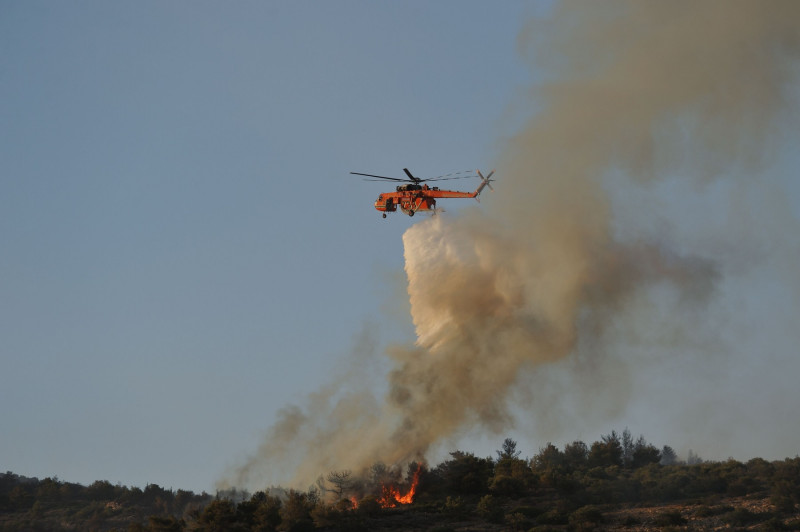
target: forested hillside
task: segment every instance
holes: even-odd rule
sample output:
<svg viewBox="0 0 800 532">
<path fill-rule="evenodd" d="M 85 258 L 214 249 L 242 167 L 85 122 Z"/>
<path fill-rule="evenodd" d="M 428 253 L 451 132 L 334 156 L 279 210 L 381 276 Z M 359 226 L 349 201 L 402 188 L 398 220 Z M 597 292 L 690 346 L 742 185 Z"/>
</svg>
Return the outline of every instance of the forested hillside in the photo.
<svg viewBox="0 0 800 532">
<path fill-rule="evenodd" d="M 360 474 L 347 471 L 328 471 L 306 492 L 273 487 L 252 494 L 236 490 L 212 495 L 163 488 L 151 484 L 140 490 L 98 481 L 87 487 L 54 478 L 28 478 L 10 472 L 0 475 L 0 530 L 197 531 L 250 530 L 266 531 L 339 530 L 562 530 L 751 528 L 773 530 L 800 530 L 800 457 L 771 462 L 756 458 L 743 463 L 732 459 L 722 462 L 708 462 L 691 453 L 686 461 L 680 461 L 669 446 L 657 448 L 642 437 L 634 440 L 626 429 L 621 435 L 614 432 L 589 445 L 577 440 L 561 448 L 548 444 L 530 459 L 522 458 L 516 442 L 507 438 L 494 457 L 480 458 L 469 452 L 453 451 L 449 459 L 437 465 L 411 464 L 403 472 L 378 463 Z"/>
</svg>

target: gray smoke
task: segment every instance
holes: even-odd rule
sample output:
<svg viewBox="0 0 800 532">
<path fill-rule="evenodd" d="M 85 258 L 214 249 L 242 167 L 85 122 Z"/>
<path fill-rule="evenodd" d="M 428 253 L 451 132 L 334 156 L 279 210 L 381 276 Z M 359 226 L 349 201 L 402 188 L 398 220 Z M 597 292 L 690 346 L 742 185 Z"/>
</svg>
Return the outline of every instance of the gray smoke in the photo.
<svg viewBox="0 0 800 532">
<path fill-rule="evenodd" d="M 480 208 L 455 217 L 436 217 L 412 226 L 404 236 L 408 291 L 417 338 L 415 346 L 389 349 L 388 395 L 378 398 L 350 374 L 311 397 L 307 405 L 285 409 L 258 452 L 229 479 L 239 487 L 272 481 L 305 486 L 330 469 L 360 471 L 377 461 L 397 466 L 426 456 L 441 444 L 467 432 L 503 435 L 516 426 L 532 431 L 540 441 L 576 438 L 576 431 L 610 430 L 609 423 L 629 414 L 646 430 L 651 417 L 668 429 L 672 444 L 706 446 L 708 453 L 751 451 L 765 455 L 787 448 L 771 443 L 758 447 L 736 427 L 760 418 L 760 429 L 773 427 L 776 439 L 797 441 L 797 430 L 783 422 L 800 401 L 784 370 L 796 370 L 796 326 L 775 324 L 776 316 L 797 316 L 798 219 L 779 184 L 763 177 L 787 136 L 797 137 L 797 57 L 800 50 L 800 3 L 792 1 L 559 3 L 549 20 L 529 23 L 518 40 L 523 55 L 546 81 L 535 90 L 535 113 L 519 134 L 509 140 L 497 163 L 497 192 Z M 754 319 L 765 319 L 770 333 L 736 339 Z M 743 384 L 772 387 L 767 399 L 747 398 Z M 756 293 L 764 314 L 738 306 Z M 784 286 L 774 301 L 763 294 L 775 289 L 764 276 Z M 374 346 L 356 351 L 374 353 Z"/>
</svg>

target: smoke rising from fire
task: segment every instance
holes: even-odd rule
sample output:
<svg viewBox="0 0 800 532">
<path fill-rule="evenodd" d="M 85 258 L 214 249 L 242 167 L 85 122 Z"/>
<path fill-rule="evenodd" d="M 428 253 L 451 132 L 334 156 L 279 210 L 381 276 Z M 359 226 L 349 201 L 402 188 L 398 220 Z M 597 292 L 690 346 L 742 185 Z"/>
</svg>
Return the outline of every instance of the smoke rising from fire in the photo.
<svg viewBox="0 0 800 532">
<path fill-rule="evenodd" d="M 393 465 L 420 459 L 442 442 L 474 429 L 500 435 L 519 422 L 514 405 L 524 405 L 529 425 L 548 439 L 577 437 L 574 421 L 599 420 L 601 430 L 626 409 L 648 381 L 654 393 L 681 395 L 687 382 L 719 394 L 719 402 L 736 396 L 712 379 L 709 365 L 734 384 L 745 378 L 730 367 L 745 360 L 724 352 L 730 343 L 719 339 L 718 328 L 748 320 L 749 314 L 737 314 L 736 303 L 748 293 L 731 290 L 736 282 L 761 276 L 764 264 L 792 290 L 798 290 L 792 261 L 798 259 L 797 218 L 773 184 L 756 182 L 786 131 L 796 135 L 797 61 L 800 50 L 800 2 L 681 2 L 560 3 L 547 21 L 531 22 L 519 37 L 520 50 L 546 78 L 535 91 L 536 109 L 528 124 L 506 144 L 497 163 L 497 191 L 480 208 L 455 217 L 439 216 L 412 226 L 403 237 L 411 312 L 418 339 L 413 347 L 391 347 L 387 394 L 383 399 L 358 384 L 364 380 L 350 373 L 310 397 L 307 406 L 285 408 L 257 454 L 240 467 L 230 482 L 242 486 L 271 481 L 306 485 L 333 468 L 359 471 L 378 461 Z M 675 399 L 679 406 L 664 409 L 665 422 L 689 434 L 721 412 L 713 400 L 689 406 Z M 698 227 L 685 229 L 681 208 L 718 206 L 716 214 L 686 212 Z M 797 340 L 796 336 L 760 348 L 777 351 Z M 782 253 L 758 257 L 768 244 L 781 247 Z M 770 207 L 763 219 L 751 216 L 754 208 Z M 376 351 L 366 336 L 362 357 Z M 682 383 L 679 376 L 686 369 L 694 376 Z M 760 385 L 772 376 L 755 374 Z M 766 192 L 753 199 L 755 185 Z"/>
</svg>

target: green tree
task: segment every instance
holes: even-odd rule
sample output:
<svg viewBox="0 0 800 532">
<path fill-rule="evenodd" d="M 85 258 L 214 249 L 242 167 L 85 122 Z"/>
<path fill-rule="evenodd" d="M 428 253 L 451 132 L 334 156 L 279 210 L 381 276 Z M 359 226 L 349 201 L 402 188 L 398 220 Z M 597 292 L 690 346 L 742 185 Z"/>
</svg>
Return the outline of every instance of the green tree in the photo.
<svg viewBox="0 0 800 532">
<path fill-rule="evenodd" d="M 587 458 L 587 463 L 590 468 L 596 467 L 623 466 L 623 451 L 620 439 L 616 432 L 612 430 L 611 434 L 602 436 L 600 441 L 595 441 L 592 445 Z"/>
<path fill-rule="evenodd" d="M 254 514 L 253 530 L 262 532 L 275 531 L 281 522 L 281 518 L 280 511 L 282 507 L 282 503 L 280 498 L 266 494 L 263 492 L 258 492 L 250 499 L 258 502 L 258 506 Z"/>
<path fill-rule="evenodd" d="M 650 464 L 658 464 L 661 460 L 661 452 L 654 446 L 646 441 L 643 436 L 640 436 L 634 446 L 634 449 L 631 458 L 630 467 L 637 468 Z"/>
<path fill-rule="evenodd" d="M 556 446 L 549 442 L 548 442 L 544 448 L 541 448 L 538 454 L 533 457 L 533 468 L 540 471 L 552 470 L 556 469 L 557 470 L 562 468 L 564 464 L 564 455 Z"/>
<path fill-rule="evenodd" d="M 565 459 L 563 453 L 554 445 L 548 442 L 545 447 L 540 449 L 539 453 L 535 455 L 532 461 L 534 471 L 538 476 L 543 485 L 549 487 L 555 487 L 562 484 L 563 478 L 565 474 Z"/>
<path fill-rule="evenodd" d="M 280 511 L 281 522 L 279 526 L 279 530 L 287 531 L 301 529 L 308 527 L 310 525 L 313 529 L 313 524 L 311 514 L 315 504 L 311 497 L 307 493 L 291 490 L 287 493 L 287 498 Z"/>
<path fill-rule="evenodd" d="M 55 478 L 46 478 L 40 482 L 37 489 L 36 495 L 37 501 L 54 502 L 60 500 L 61 496 L 61 483 Z"/>
<path fill-rule="evenodd" d="M 501 449 L 496 451 L 496 453 L 498 456 L 498 461 L 510 459 L 517 459 L 522 452 L 516 450 L 517 442 L 510 438 L 506 438 L 503 443 Z"/>
<path fill-rule="evenodd" d="M 115 499 L 115 488 L 111 483 L 106 480 L 98 480 L 93 483 L 87 488 L 86 493 L 92 500 L 103 501 L 109 501 Z"/>
<path fill-rule="evenodd" d="M 21 485 L 17 485 L 9 492 L 8 499 L 12 509 L 19 510 L 30 508 L 34 503 L 35 499 L 32 493 L 31 493 Z"/>
<path fill-rule="evenodd" d="M 149 516 L 147 530 L 150 532 L 181 532 L 184 528 L 184 523 L 171 516 L 167 517 L 161 516 Z"/>
<path fill-rule="evenodd" d="M 485 494 L 488 490 L 489 481 L 493 473 L 493 463 L 491 459 L 475 457 L 472 453 L 465 453 L 461 451 L 450 452 L 452 459 L 440 464 L 437 469 L 439 474 L 451 491 L 463 494 Z"/>
<path fill-rule="evenodd" d="M 217 499 L 208 504 L 202 512 L 197 520 L 198 530 L 205 532 L 223 532 L 238 529 L 236 507 L 232 501 L 225 499 Z"/>
<path fill-rule="evenodd" d="M 582 470 L 586 467 L 589 450 L 585 443 L 582 441 L 575 441 L 564 446 L 563 457 L 564 463 L 568 470 L 573 471 L 578 470 Z"/>
<path fill-rule="evenodd" d="M 534 474 L 527 461 L 514 457 L 506 457 L 497 461 L 494 468 L 494 473 L 489 484 L 489 489 L 493 494 L 512 497 L 517 497 L 522 496 L 537 483 Z"/>
</svg>

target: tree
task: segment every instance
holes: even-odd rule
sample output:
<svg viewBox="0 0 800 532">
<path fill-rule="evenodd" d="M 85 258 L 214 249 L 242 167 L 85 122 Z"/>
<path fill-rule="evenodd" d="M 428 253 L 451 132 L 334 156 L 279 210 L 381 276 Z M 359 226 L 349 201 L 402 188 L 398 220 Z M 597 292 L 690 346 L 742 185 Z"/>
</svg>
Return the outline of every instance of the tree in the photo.
<svg viewBox="0 0 800 532">
<path fill-rule="evenodd" d="M 282 505 L 281 500 L 277 497 L 268 495 L 263 492 L 254 493 L 252 500 L 259 503 L 254 515 L 254 526 L 253 530 L 262 531 L 268 531 L 275 530 L 281 522 L 281 517 L 280 512 Z"/>
<path fill-rule="evenodd" d="M 497 450 L 498 460 L 509 459 L 514 459 L 518 458 L 521 452 L 516 450 L 517 442 L 510 438 L 506 438 L 503 443 L 501 450 Z"/>
<path fill-rule="evenodd" d="M 622 455 L 623 465 L 626 467 L 630 467 L 633 459 L 633 454 L 635 450 L 635 447 L 630 430 L 627 427 L 623 430 L 621 442 L 622 448 Z"/>
<path fill-rule="evenodd" d="M 61 498 L 61 484 L 57 478 L 46 478 L 39 483 L 36 495 L 37 500 L 48 502 L 57 501 Z"/>
<path fill-rule="evenodd" d="M 690 449 L 688 452 L 687 461 L 687 465 L 696 465 L 701 464 L 704 462 L 702 458 L 698 455 L 696 454 Z"/>
<path fill-rule="evenodd" d="M 545 486 L 554 487 L 561 485 L 565 471 L 565 462 L 563 453 L 549 441 L 546 446 L 540 449 L 539 453 L 535 455 L 532 461 L 534 471 L 538 474 L 540 480 Z"/>
<path fill-rule="evenodd" d="M 233 529 L 237 522 L 236 508 L 232 501 L 225 499 L 217 499 L 208 504 L 199 516 L 197 522 L 199 529 L 205 532 L 225 532 Z"/>
<path fill-rule="evenodd" d="M 286 500 L 280 510 L 281 523 L 280 524 L 280 530 L 293 530 L 296 528 L 302 528 L 310 524 L 313 529 L 313 524 L 311 516 L 311 511 L 315 505 L 310 499 L 308 494 L 291 489 L 288 493 Z"/>
<path fill-rule="evenodd" d="M 533 457 L 533 465 L 534 469 L 544 471 L 554 469 L 560 469 L 564 463 L 564 457 L 562 452 L 556 447 L 552 443 L 548 442 L 544 448 L 541 448 L 538 454 Z"/>
<path fill-rule="evenodd" d="M 374 485 L 382 485 L 397 480 L 396 476 L 383 462 L 377 462 L 370 467 L 369 474 L 369 482 Z"/>
<path fill-rule="evenodd" d="M 631 460 L 630 467 L 635 468 L 641 467 L 653 463 L 659 463 L 661 459 L 661 452 L 654 446 L 646 441 L 643 436 L 640 436 L 635 445 Z"/>
<path fill-rule="evenodd" d="M 575 441 L 564 446 L 563 456 L 566 467 L 570 470 L 580 470 L 586 467 L 589 450 L 585 443 L 582 441 Z"/>
<path fill-rule="evenodd" d="M 485 494 L 488 489 L 489 481 L 493 473 L 493 461 L 489 458 L 477 458 L 471 453 L 466 453 L 459 451 L 450 452 L 452 459 L 441 464 L 437 469 L 439 474 L 452 491 L 464 494 Z"/>
<path fill-rule="evenodd" d="M 17 510 L 30 508 L 34 503 L 34 496 L 21 485 L 17 485 L 9 492 L 8 499 L 12 508 Z"/>
<path fill-rule="evenodd" d="M 107 501 L 115 499 L 115 489 L 113 485 L 106 480 L 98 480 L 91 484 L 87 489 L 87 493 L 91 499 L 101 501 Z"/>
<path fill-rule="evenodd" d="M 587 460 L 589 467 L 596 467 L 623 466 L 623 449 L 619 437 L 615 431 L 612 431 L 610 435 L 605 435 L 601 437 L 601 441 L 597 441 L 593 443 L 589 452 Z"/>
<path fill-rule="evenodd" d="M 673 448 L 668 445 L 664 445 L 661 451 L 661 457 L 660 464 L 666 466 L 670 465 L 674 465 L 678 462 L 676 453 Z"/>
<path fill-rule="evenodd" d="M 352 483 L 351 474 L 353 473 L 349 470 L 344 470 L 342 471 L 333 471 L 329 472 L 326 478 L 328 482 L 334 485 L 334 489 L 332 490 L 336 495 L 338 499 L 342 498 L 344 492 L 351 487 Z"/>
<path fill-rule="evenodd" d="M 181 521 L 177 520 L 172 516 L 167 517 L 155 516 L 149 516 L 148 521 L 148 528 L 149 532 L 180 532 L 184 529 L 184 525 Z"/>
<path fill-rule="evenodd" d="M 498 457 L 494 469 L 494 474 L 489 483 L 490 491 L 495 494 L 514 497 L 523 495 L 526 490 L 534 483 L 534 475 L 527 461 L 519 458 L 520 452 L 516 450 L 517 443 L 512 438 L 506 438 L 503 443 L 502 450 L 496 451 Z"/>
</svg>

